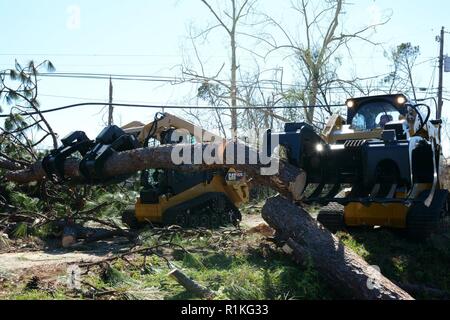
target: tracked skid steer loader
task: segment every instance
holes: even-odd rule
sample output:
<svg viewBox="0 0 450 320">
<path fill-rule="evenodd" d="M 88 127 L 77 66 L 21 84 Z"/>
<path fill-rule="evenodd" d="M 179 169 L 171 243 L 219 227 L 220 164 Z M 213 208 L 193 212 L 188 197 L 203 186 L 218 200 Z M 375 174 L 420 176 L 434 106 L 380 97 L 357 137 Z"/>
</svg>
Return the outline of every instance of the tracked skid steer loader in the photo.
<svg viewBox="0 0 450 320">
<path fill-rule="evenodd" d="M 351 99 L 346 102 L 348 116 L 333 115 L 321 133 L 317 134 L 310 125 L 303 123 L 286 123 L 284 132 L 276 133 L 268 131 L 268 136 L 277 136 L 279 143 L 278 153 L 292 164 L 304 170 L 306 174 L 306 184 L 303 192 L 299 198 L 302 203 L 322 205 L 317 220 L 333 232 L 346 226 L 381 226 L 407 230 L 414 237 L 423 238 L 445 226 L 448 219 L 449 191 L 443 188 L 441 179 L 442 171 L 441 119 L 431 120 L 432 110 L 428 105 L 414 103 L 401 93 L 395 95 L 373 96 Z M 269 153 L 273 152 L 276 146 L 268 145 Z"/>
<path fill-rule="evenodd" d="M 145 223 L 160 225 L 178 225 L 184 227 L 197 227 L 212 228 L 239 223 L 241 216 L 238 207 L 249 199 L 249 192 L 244 173 L 231 169 L 222 169 L 199 172 L 185 172 L 177 170 L 156 168 L 142 171 L 140 179 L 141 187 L 140 194 L 135 203 L 123 212 L 122 218 L 123 222 L 132 228 L 136 228 Z M 131 176 L 106 177 L 103 171 L 104 164 L 109 157 L 115 153 L 140 148 L 148 147 L 151 142 L 158 144 L 175 144 L 188 141 L 194 142 L 203 140 L 206 136 L 212 139 L 222 139 L 174 115 L 167 113 L 158 113 L 155 117 L 154 121 L 146 125 L 135 121 L 121 128 L 114 126 L 108 126 L 99 134 L 95 140 L 90 140 L 83 131 L 73 132 L 61 140 L 62 146 L 52 151 L 43 159 L 43 167 L 49 177 L 61 181 L 67 180 L 64 174 L 64 165 L 67 159 L 74 157 L 81 158 L 79 169 L 86 182 L 92 184 L 114 184 L 126 181 Z M 181 130 L 181 134 L 172 135 L 177 130 Z"/>
<path fill-rule="evenodd" d="M 236 225 L 242 218 L 238 207 L 249 200 L 249 192 L 244 173 L 231 169 L 225 169 L 188 173 L 172 169 L 156 169 L 141 171 L 141 184 L 142 188 L 134 206 L 127 209 L 122 216 L 123 222 L 134 228 L 138 227 L 144 223 L 163 225 L 176 225 L 184 227 L 194 227 L 215 228 L 232 224 Z M 161 144 L 175 144 L 188 141 L 190 142 L 201 141 L 205 142 L 209 139 L 223 139 L 187 121 L 169 113 L 158 113 L 155 117 L 154 121 L 146 125 L 138 122 L 133 122 L 123 127 L 124 132 L 135 136 L 142 147 L 148 147 L 151 141 Z M 178 129 L 177 135 L 172 134 Z"/>
</svg>

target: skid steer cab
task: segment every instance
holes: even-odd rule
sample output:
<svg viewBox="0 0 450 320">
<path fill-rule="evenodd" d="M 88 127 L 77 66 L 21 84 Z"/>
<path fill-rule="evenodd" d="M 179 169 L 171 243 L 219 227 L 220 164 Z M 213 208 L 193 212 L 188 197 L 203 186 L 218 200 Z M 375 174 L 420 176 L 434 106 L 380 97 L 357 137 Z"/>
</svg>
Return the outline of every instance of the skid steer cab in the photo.
<svg viewBox="0 0 450 320">
<path fill-rule="evenodd" d="M 314 203 L 322 206 L 317 220 L 334 232 L 345 226 L 381 226 L 405 229 L 413 236 L 423 238 L 440 229 L 448 218 L 448 207 L 449 195 L 448 190 L 443 189 L 440 180 L 442 173 L 441 119 L 431 120 L 432 110 L 428 105 L 413 103 L 403 94 L 350 98 L 346 103 L 347 114 L 346 118 L 336 114 L 332 116 L 321 133 L 316 133 L 312 126 L 305 123 L 286 123 L 284 132 L 266 134 L 278 136 L 280 156 L 285 158 L 292 164 L 304 170 L 307 176 L 306 186 L 300 195 L 295 196 L 304 203 L 310 204 Z M 275 146 L 268 146 L 269 153 L 274 152 Z"/>
</svg>

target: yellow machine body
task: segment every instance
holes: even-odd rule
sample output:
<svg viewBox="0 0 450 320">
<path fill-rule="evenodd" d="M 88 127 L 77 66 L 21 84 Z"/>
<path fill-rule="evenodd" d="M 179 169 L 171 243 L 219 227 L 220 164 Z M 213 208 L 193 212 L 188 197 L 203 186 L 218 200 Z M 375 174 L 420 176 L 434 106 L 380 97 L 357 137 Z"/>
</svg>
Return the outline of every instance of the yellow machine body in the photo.
<svg viewBox="0 0 450 320">
<path fill-rule="evenodd" d="M 346 226 L 380 226 L 396 228 L 406 228 L 406 219 L 409 208 L 402 204 L 396 203 L 385 204 L 373 203 L 367 206 L 361 203 L 349 203 L 344 210 L 344 221 Z"/>
<path fill-rule="evenodd" d="M 163 218 L 164 212 L 171 207 L 181 204 L 204 194 L 209 193 L 224 193 L 236 207 L 243 203 L 248 201 L 249 195 L 248 185 L 243 181 L 226 181 L 224 177 L 218 174 L 214 176 L 210 182 L 201 183 L 179 194 L 169 197 L 165 195 L 159 197 L 159 203 L 155 204 L 142 204 L 140 198 L 137 198 L 135 209 L 136 217 L 139 222 L 144 222 L 161 223 Z"/>
<path fill-rule="evenodd" d="M 406 205 L 402 203 L 376 203 L 364 204 L 360 202 L 352 202 L 344 207 L 344 221 L 347 226 L 355 227 L 356 226 L 379 226 L 402 229 L 407 227 L 406 219 L 410 208 Z M 431 189 L 432 185 L 428 184 L 418 184 L 413 194 L 417 195 L 423 191 Z M 396 193 L 396 198 L 406 198 L 407 194 L 400 192 Z"/>
</svg>

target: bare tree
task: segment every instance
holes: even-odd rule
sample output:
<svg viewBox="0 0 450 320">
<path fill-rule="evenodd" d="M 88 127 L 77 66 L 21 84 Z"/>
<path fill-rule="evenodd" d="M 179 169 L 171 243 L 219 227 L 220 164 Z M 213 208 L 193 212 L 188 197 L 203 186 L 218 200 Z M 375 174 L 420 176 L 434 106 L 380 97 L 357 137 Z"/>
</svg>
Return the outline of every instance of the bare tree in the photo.
<svg viewBox="0 0 450 320">
<path fill-rule="evenodd" d="M 221 8 L 220 2 L 213 3 L 211 0 L 201 0 L 211 14 L 214 18 L 215 23 L 199 34 L 190 37 L 192 38 L 197 59 L 201 66 L 201 73 L 189 68 L 184 67 L 183 75 L 193 77 L 198 80 L 202 80 L 202 84 L 199 90 L 199 96 L 208 100 L 215 105 L 221 104 L 225 104 L 230 107 L 231 127 L 231 134 L 234 139 L 237 135 L 238 123 L 238 113 L 236 109 L 239 100 L 237 75 L 239 66 L 238 61 L 238 45 L 237 40 L 239 28 L 244 24 L 246 19 L 252 14 L 252 10 L 257 0 L 227 0 L 225 9 Z M 211 31 L 218 29 L 224 32 L 229 42 L 229 50 L 230 58 L 229 63 L 230 77 L 230 81 L 224 81 L 220 78 L 225 67 L 226 63 L 221 66 L 215 74 L 207 74 L 203 66 L 203 62 L 199 55 L 194 41 L 200 37 L 207 38 Z"/>
<path fill-rule="evenodd" d="M 302 75 L 301 88 L 292 88 L 286 92 L 287 101 L 295 104 L 299 103 L 303 105 L 304 119 L 311 124 L 318 120 L 315 117 L 316 106 L 319 102 L 326 105 L 329 103 L 329 97 L 327 93 L 330 89 L 330 84 L 339 79 L 335 67 L 340 64 L 339 53 L 342 48 L 350 52 L 350 42 L 354 40 L 360 40 L 374 45 L 378 44 L 370 40 L 370 31 L 388 22 L 389 18 L 379 23 L 365 26 L 355 31 L 346 31 L 341 22 L 341 17 L 344 13 L 345 0 L 336 0 L 324 1 L 319 7 L 311 1 L 305 0 L 299 0 L 293 4 L 293 8 L 303 23 L 298 28 L 298 36 L 293 35 L 283 24 L 266 15 L 267 22 L 282 34 L 284 44 L 272 37 L 259 38 L 270 47 L 269 54 L 277 50 L 284 49 L 289 51 L 288 55 L 293 56 L 296 64 Z"/>
<path fill-rule="evenodd" d="M 414 99 L 417 100 L 416 91 L 413 78 L 413 69 L 417 59 L 420 54 L 420 50 L 419 46 L 414 46 L 410 43 L 402 43 L 386 55 L 392 62 L 393 71 L 384 79 L 384 83 L 390 83 L 389 88 L 389 94 L 395 91 L 412 92 Z"/>
<path fill-rule="evenodd" d="M 287 118 L 277 114 L 276 110 L 283 105 L 284 98 L 283 91 L 283 68 L 278 68 L 260 71 L 259 66 L 257 66 L 257 71 L 250 73 L 240 74 L 240 78 L 245 81 L 245 85 L 241 86 L 241 97 L 249 107 L 242 114 L 242 127 L 248 131 L 253 132 L 256 136 L 260 136 L 262 128 L 268 128 L 272 129 L 277 127 L 282 122 L 291 122 Z M 263 78 L 263 75 L 270 73 L 268 77 Z"/>
</svg>

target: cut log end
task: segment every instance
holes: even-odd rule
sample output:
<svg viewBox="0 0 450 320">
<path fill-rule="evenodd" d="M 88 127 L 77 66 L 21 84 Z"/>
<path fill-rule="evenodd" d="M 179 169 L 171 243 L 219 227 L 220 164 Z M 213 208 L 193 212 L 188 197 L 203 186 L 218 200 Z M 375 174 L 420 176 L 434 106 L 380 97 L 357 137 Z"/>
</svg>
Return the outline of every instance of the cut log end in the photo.
<svg viewBox="0 0 450 320">
<path fill-rule="evenodd" d="M 301 172 L 296 178 L 294 182 L 289 184 L 289 190 L 292 194 L 293 200 L 298 201 L 302 200 L 302 196 L 304 189 L 305 191 L 306 183 L 306 174 L 305 172 Z"/>
</svg>

